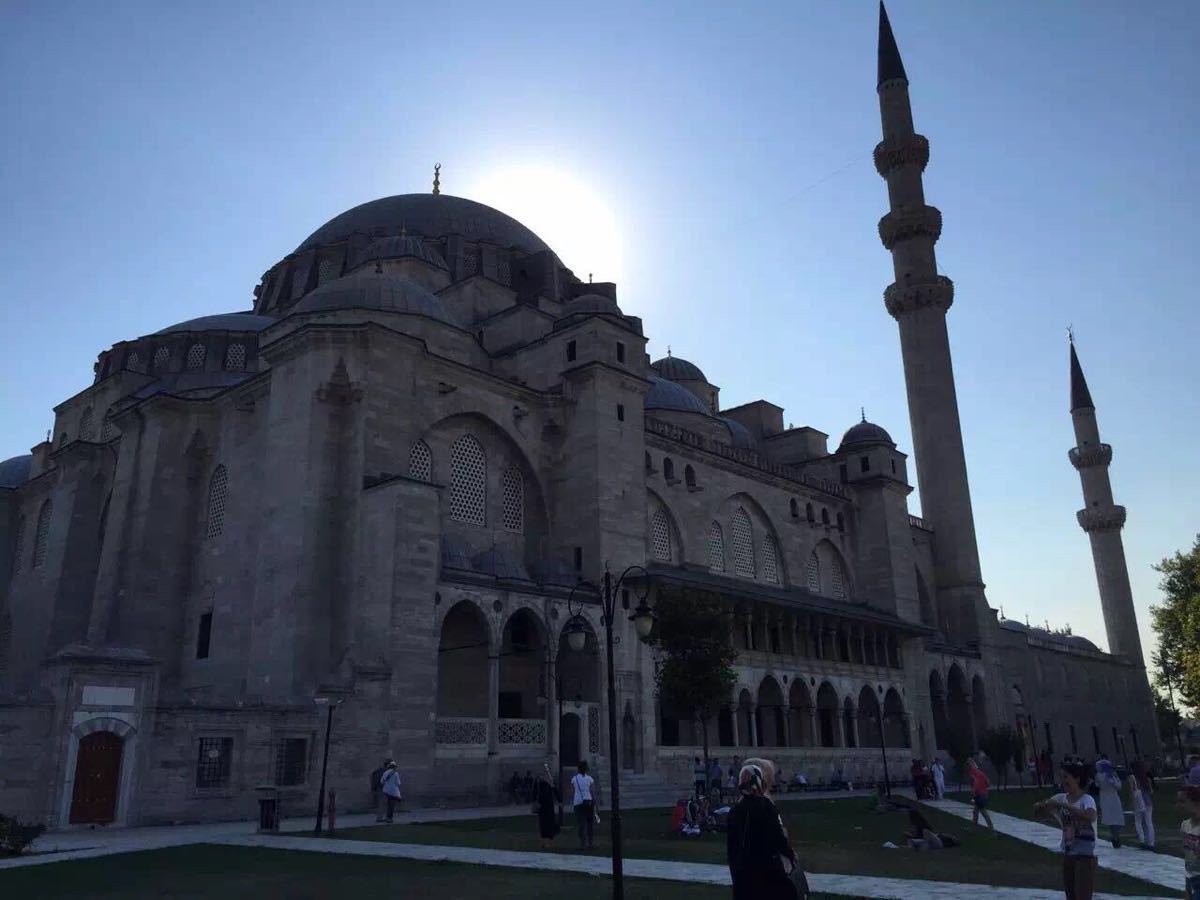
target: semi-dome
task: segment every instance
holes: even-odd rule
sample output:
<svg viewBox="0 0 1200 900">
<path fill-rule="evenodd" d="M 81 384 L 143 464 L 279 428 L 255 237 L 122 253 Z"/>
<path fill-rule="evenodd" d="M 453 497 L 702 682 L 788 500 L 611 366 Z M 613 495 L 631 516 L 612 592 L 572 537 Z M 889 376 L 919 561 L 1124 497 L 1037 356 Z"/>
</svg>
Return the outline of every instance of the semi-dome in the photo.
<svg viewBox="0 0 1200 900">
<path fill-rule="evenodd" d="M 651 367 L 663 378 L 673 381 L 699 381 L 708 383 L 706 376 L 695 364 L 678 357 L 668 356 L 651 363 Z"/>
<path fill-rule="evenodd" d="M 587 293 L 567 301 L 563 307 L 563 315 L 568 316 L 578 314 L 600 314 L 623 315 L 617 303 L 613 299 L 597 293 Z"/>
<path fill-rule="evenodd" d="M 749 429 L 741 423 L 731 418 L 720 416 L 717 417 L 729 428 L 732 446 L 739 449 L 756 449 L 756 443 Z"/>
<path fill-rule="evenodd" d="M 685 388 L 665 378 L 650 376 L 651 386 L 645 398 L 645 410 L 657 409 L 667 411 L 695 413 L 706 416 L 712 416 L 711 412 L 702 401 Z"/>
<path fill-rule="evenodd" d="M 169 326 L 154 333 L 158 335 L 183 332 L 221 331 L 261 331 L 275 323 L 276 319 L 251 312 L 231 312 L 233 313 L 217 314 L 200 317 Z"/>
<path fill-rule="evenodd" d="M 301 299 L 291 310 L 291 315 L 331 311 L 343 309 L 369 309 L 426 316 L 451 325 L 457 324 L 447 310 L 441 299 L 415 283 L 397 274 L 377 271 L 369 267 L 322 285 Z"/>
<path fill-rule="evenodd" d="M 873 423 L 863 420 L 847 430 L 842 439 L 839 449 L 854 445 L 883 443 L 894 447 L 895 443 L 885 429 Z"/>
<path fill-rule="evenodd" d="M 26 454 L 13 457 L 0 462 L 0 489 L 15 489 L 28 481 L 32 463 L 32 454 Z"/>
<path fill-rule="evenodd" d="M 346 239 L 355 234 L 382 236 L 407 234 L 432 238 L 459 235 L 470 241 L 484 241 L 533 253 L 550 249 L 539 237 L 523 225 L 505 214 L 486 205 L 466 199 L 442 194 L 402 194 L 378 199 L 359 205 L 333 218 L 310 235 L 297 249 L 297 253 Z"/>
<path fill-rule="evenodd" d="M 423 240 L 411 236 L 401 235 L 381 238 L 373 241 L 354 255 L 352 259 L 351 268 L 376 260 L 395 259 L 406 257 L 412 257 L 442 269 L 449 269 L 441 254 L 427 246 Z"/>
</svg>

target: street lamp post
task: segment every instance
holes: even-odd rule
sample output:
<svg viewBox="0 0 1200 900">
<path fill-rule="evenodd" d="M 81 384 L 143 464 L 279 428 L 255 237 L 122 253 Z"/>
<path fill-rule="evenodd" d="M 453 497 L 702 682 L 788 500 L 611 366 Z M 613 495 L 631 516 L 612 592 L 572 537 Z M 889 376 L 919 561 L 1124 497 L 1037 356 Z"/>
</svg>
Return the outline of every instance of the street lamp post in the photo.
<svg viewBox="0 0 1200 900">
<path fill-rule="evenodd" d="M 1042 787 L 1040 758 L 1038 753 L 1036 735 L 1036 731 L 1031 714 L 1026 714 L 1026 723 L 1032 748 L 1033 756 L 1034 769 L 1038 787 Z"/>
<path fill-rule="evenodd" d="M 318 696 L 313 700 L 317 705 L 326 707 L 327 717 L 324 741 L 324 747 L 314 835 L 321 835 L 325 806 L 325 794 L 328 758 L 333 712 L 340 701 L 334 700 L 326 696 Z"/>
<path fill-rule="evenodd" d="M 586 644 L 587 631 L 581 616 L 583 602 L 575 600 L 575 592 L 582 588 L 600 596 L 604 620 L 606 648 L 608 724 L 611 803 L 611 820 L 613 900 L 624 900 L 619 789 L 619 766 L 616 710 L 617 698 L 614 659 L 614 644 L 620 641 L 613 633 L 617 592 L 621 590 L 626 578 L 635 571 L 644 576 L 646 571 L 640 566 L 634 565 L 627 568 L 614 580 L 606 566 L 601 591 L 588 582 L 581 581 L 572 590 L 568 597 L 568 611 L 571 615 L 566 630 L 569 646 L 577 652 L 582 651 Z M 629 618 L 636 627 L 639 638 L 644 639 L 650 635 L 655 616 L 645 601 L 649 590 L 643 587 L 637 594 L 640 604 Z M 628 609 L 627 600 L 622 605 Z"/>
</svg>

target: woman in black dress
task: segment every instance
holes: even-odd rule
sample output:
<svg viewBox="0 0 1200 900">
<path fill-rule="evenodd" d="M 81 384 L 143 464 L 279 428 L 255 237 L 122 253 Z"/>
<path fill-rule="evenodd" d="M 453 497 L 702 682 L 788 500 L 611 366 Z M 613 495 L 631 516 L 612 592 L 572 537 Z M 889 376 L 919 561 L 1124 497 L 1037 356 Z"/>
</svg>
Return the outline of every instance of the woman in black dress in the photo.
<svg viewBox="0 0 1200 900">
<path fill-rule="evenodd" d="M 558 823 L 557 806 L 561 799 L 557 788 L 554 786 L 548 766 L 544 766 L 542 776 L 538 779 L 535 789 L 535 798 L 539 827 L 539 831 L 544 849 L 550 849 L 554 838 L 560 830 Z"/>
<path fill-rule="evenodd" d="M 798 863 L 778 811 L 773 803 L 763 792 L 763 772 L 757 765 L 745 765 L 739 776 L 739 790 L 742 796 L 728 817 L 727 853 L 733 886 L 733 900 L 797 900 L 799 893 L 790 875 Z"/>
</svg>

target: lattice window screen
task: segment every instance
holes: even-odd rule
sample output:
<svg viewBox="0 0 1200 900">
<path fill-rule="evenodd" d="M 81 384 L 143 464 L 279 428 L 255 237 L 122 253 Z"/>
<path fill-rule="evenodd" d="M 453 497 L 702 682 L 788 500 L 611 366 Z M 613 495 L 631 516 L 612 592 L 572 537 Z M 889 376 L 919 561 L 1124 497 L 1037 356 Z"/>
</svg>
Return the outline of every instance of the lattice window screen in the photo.
<svg viewBox="0 0 1200 900">
<path fill-rule="evenodd" d="M 843 599 L 846 597 L 845 578 L 844 568 L 840 560 L 835 559 L 832 564 L 831 579 L 831 588 L 832 596 L 836 599 Z"/>
<path fill-rule="evenodd" d="M 664 561 L 670 562 L 672 558 L 671 538 L 669 521 L 666 512 L 661 508 L 655 511 L 651 521 L 652 541 L 652 551 L 655 558 Z"/>
<path fill-rule="evenodd" d="M 136 371 L 140 364 L 140 355 L 135 351 L 127 356 L 125 367 L 127 369 Z"/>
<path fill-rule="evenodd" d="M 318 269 L 318 283 L 323 284 L 332 279 L 337 277 L 337 267 L 336 260 L 329 258 L 321 259 Z"/>
<path fill-rule="evenodd" d="M 206 349 L 203 344 L 195 343 L 189 348 L 186 359 L 186 368 L 190 370 L 199 369 L 203 368 L 206 358 Z"/>
<path fill-rule="evenodd" d="M 163 369 L 168 365 L 170 358 L 170 349 L 164 346 L 158 348 L 155 353 L 153 359 L 153 367 L 155 371 Z"/>
<path fill-rule="evenodd" d="M 40 567 L 45 560 L 48 547 L 48 535 L 52 511 L 52 502 L 48 499 L 42 503 L 37 522 L 34 542 L 32 566 L 36 568 Z"/>
<path fill-rule="evenodd" d="M 117 436 L 117 431 L 112 419 L 112 412 L 111 407 L 105 414 L 102 425 L 100 440 L 106 442 Z"/>
<path fill-rule="evenodd" d="M 243 370 L 245 367 L 247 354 L 245 345 L 241 343 L 233 343 L 227 347 L 225 359 L 225 368 L 229 370 Z"/>
<path fill-rule="evenodd" d="M 453 519 L 481 526 L 486 524 L 486 466 L 484 452 L 478 441 L 472 435 L 463 435 L 454 442 L 451 449 L 451 473 L 450 514 Z"/>
<path fill-rule="evenodd" d="M 228 491 L 228 475 L 225 467 L 221 465 L 214 470 L 210 483 L 208 497 L 206 537 L 211 538 L 221 535 L 223 530 Z"/>
<path fill-rule="evenodd" d="M 93 414 L 93 408 L 89 406 L 84 409 L 80 419 L 79 432 L 79 440 L 91 441 L 94 437 Z"/>
<path fill-rule="evenodd" d="M 821 590 L 820 577 L 820 565 L 818 557 L 815 551 L 810 556 L 806 568 L 806 586 L 808 591 L 815 594 L 820 594 Z"/>
<path fill-rule="evenodd" d="M 522 473 L 515 467 L 511 467 L 505 471 L 502 481 L 502 523 L 505 530 L 521 533 L 524 529 L 524 486 Z"/>
<path fill-rule="evenodd" d="M 511 268 L 510 264 L 507 260 L 503 260 L 498 263 L 498 279 L 500 283 L 507 286 L 511 284 Z"/>
<path fill-rule="evenodd" d="M 773 583 L 779 583 L 777 552 L 774 538 L 769 535 L 762 540 L 762 575 L 764 580 Z"/>
<path fill-rule="evenodd" d="M 26 527 L 26 522 L 23 516 L 18 521 L 15 542 L 13 562 L 13 574 L 20 573 L 22 567 L 24 550 L 24 538 Z"/>
<path fill-rule="evenodd" d="M 476 254 L 473 250 L 467 250 L 463 256 L 463 273 L 464 277 L 468 277 L 477 273 L 478 263 L 478 258 Z"/>
<path fill-rule="evenodd" d="M 725 555 L 723 531 L 719 523 L 714 521 L 710 524 L 707 549 L 709 566 L 713 571 L 725 572 Z"/>
<path fill-rule="evenodd" d="M 755 568 L 751 520 L 743 507 L 738 507 L 733 514 L 732 525 L 732 533 L 734 564 L 734 570 L 737 575 L 751 578 L 755 577 Z"/>
<path fill-rule="evenodd" d="M 428 445 L 420 439 L 411 447 L 409 462 L 409 477 L 426 482 L 432 481 L 432 456 Z"/>
</svg>

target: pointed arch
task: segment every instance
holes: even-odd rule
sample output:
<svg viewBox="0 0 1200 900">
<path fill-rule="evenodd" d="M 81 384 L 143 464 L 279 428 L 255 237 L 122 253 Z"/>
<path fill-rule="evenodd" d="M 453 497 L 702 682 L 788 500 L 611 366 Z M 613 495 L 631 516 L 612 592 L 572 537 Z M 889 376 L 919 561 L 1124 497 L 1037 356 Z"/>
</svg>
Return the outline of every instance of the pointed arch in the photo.
<svg viewBox="0 0 1200 900">
<path fill-rule="evenodd" d="M 732 534 L 734 569 L 735 574 L 745 577 L 754 578 L 756 574 L 754 556 L 753 531 L 750 518 L 744 507 L 739 506 L 733 511 L 732 522 Z"/>
<path fill-rule="evenodd" d="M 482 446 L 472 434 L 463 434 L 452 444 L 450 457 L 451 471 L 451 486 L 449 504 L 451 518 L 465 523 L 482 526 L 486 525 L 486 459 Z"/>
<path fill-rule="evenodd" d="M 757 719 L 758 745 L 764 747 L 778 747 L 787 746 L 784 697 L 780 685 L 772 676 L 768 675 L 759 684 L 756 709 Z"/>
<path fill-rule="evenodd" d="M 228 491 L 228 475 L 226 467 L 222 464 L 215 468 L 210 479 L 207 501 L 206 526 L 205 533 L 207 538 L 211 539 L 222 534 L 224 526 Z"/>
<path fill-rule="evenodd" d="M 893 687 L 886 692 L 883 709 L 884 727 L 884 742 L 887 747 L 896 748 L 907 748 L 911 746 L 911 739 L 904 704 L 899 692 Z"/>
<path fill-rule="evenodd" d="M 806 570 L 806 586 L 809 591 L 825 597 L 842 600 L 847 599 L 851 594 L 847 569 L 842 555 L 829 540 L 821 540 L 817 544 L 809 558 Z"/>
<path fill-rule="evenodd" d="M 441 622 L 438 651 L 436 712 L 439 717 L 486 717 L 488 713 L 488 662 L 490 639 L 490 629 L 486 617 L 477 605 L 465 599 L 451 607 Z"/>
<path fill-rule="evenodd" d="M 719 572 L 725 572 L 725 552 L 723 531 L 719 522 L 714 520 L 710 524 L 707 542 L 707 551 L 708 565 L 711 570 Z"/>
<path fill-rule="evenodd" d="M 672 550 L 671 527 L 668 515 L 664 508 L 660 507 L 653 512 L 651 519 L 651 544 L 652 554 L 655 559 L 667 562 L 671 562 L 673 557 Z"/>
</svg>

